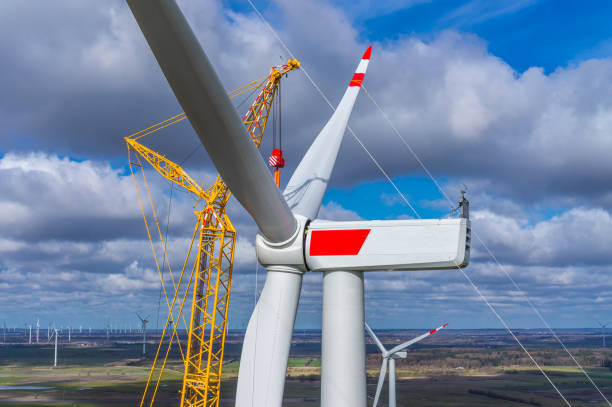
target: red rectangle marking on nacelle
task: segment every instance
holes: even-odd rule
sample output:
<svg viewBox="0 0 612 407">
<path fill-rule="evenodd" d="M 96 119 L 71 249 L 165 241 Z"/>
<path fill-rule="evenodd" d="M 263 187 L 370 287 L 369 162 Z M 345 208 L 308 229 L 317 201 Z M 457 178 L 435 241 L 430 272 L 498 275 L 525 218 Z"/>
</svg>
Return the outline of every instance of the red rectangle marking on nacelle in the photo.
<svg viewBox="0 0 612 407">
<path fill-rule="evenodd" d="M 358 255 L 371 229 L 342 229 L 340 230 L 316 230 L 311 232 L 309 252 L 309 256 Z"/>
</svg>

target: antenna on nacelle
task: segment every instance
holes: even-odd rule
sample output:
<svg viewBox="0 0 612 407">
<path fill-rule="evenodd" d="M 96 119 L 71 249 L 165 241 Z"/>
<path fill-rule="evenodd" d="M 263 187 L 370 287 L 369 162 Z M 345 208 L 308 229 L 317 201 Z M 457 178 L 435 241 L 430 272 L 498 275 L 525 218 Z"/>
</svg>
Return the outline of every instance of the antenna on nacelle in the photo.
<svg viewBox="0 0 612 407">
<path fill-rule="evenodd" d="M 467 188 L 464 183 L 464 187 L 465 188 L 460 191 L 461 195 L 458 205 L 458 209 L 460 209 L 460 217 L 463 218 L 469 219 L 469 201 L 465 196 L 466 191 L 467 193 Z"/>
</svg>

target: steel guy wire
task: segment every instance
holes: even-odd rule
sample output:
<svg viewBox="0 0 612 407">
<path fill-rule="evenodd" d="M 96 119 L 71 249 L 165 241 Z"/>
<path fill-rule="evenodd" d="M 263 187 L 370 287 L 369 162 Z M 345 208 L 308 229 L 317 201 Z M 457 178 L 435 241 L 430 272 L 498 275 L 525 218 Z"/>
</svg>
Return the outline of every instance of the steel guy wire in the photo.
<svg viewBox="0 0 612 407">
<path fill-rule="evenodd" d="M 567 400 L 536 361 L 511 330 L 487 299 L 463 270 L 457 266 L 469 283 L 475 289 L 478 294 L 504 326 L 519 345 L 525 352 L 557 392 L 567 405 L 571 406 Z M 354 132 L 349 124 L 347 129 L 396 191 L 417 217 L 422 218 L 376 159 Z M 447 200 L 453 205 L 453 203 L 448 196 L 443 190 L 438 182 L 411 147 L 399 133 L 388 117 L 367 91 L 364 86 L 364 91 L 375 104 L 384 116 L 396 133 L 402 140 L 417 161 Z M 267 21 L 251 0 L 247 0 L 258 16 L 290 56 L 295 59 L 297 58 Z M 316 83 L 303 65 L 301 69 L 311 84 L 334 112 L 334 107 L 321 89 Z M 607 402 L 612 406 L 608 400 L 586 372 L 579 364 L 574 357 L 570 354 L 571 357 Z M 509 277 L 518 289 L 518 286 L 501 265 L 493 255 L 494 259 L 500 267 Z M 482 243 L 482 239 L 474 232 L 475 237 Z M 566 347 L 562 344 L 563 348 L 569 353 Z M 531 306 L 534 307 L 532 302 L 528 300 Z M 561 342 L 557 335 L 553 335 Z M 541 319 L 541 313 L 537 313 Z M 549 327 L 548 323 L 544 324 Z M 486 250 L 491 254 L 490 250 Z"/>
<path fill-rule="evenodd" d="M 520 296 L 524 298 L 537 316 L 551 334 L 558 342 L 593 386 L 607 403 L 608 405 L 612 407 L 612 404 L 593 380 L 580 363 L 579 363 L 560 338 L 548 323 L 524 290 L 520 288 L 514 279 L 501 263 L 489 247 L 474 229 L 472 233 L 488 254 L 494 261 L 499 268 L 506 276 L 514 287 L 518 290 Z M 453 202 L 446 193 L 436 179 L 410 145 L 402 135 L 386 113 L 364 86 L 364 90 L 367 96 L 380 112 L 393 131 L 406 147 L 440 192 L 449 203 L 453 206 Z"/>
</svg>

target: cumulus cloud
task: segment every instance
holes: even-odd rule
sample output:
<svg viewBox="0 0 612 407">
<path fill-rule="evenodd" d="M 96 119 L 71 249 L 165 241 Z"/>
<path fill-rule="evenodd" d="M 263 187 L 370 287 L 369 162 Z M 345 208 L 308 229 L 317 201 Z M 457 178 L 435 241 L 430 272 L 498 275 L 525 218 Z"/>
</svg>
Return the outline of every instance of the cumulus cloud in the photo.
<svg viewBox="0 0 612 407">
<path fill-rule="evenodd" d="M 0 209 L 0 285 L 4 293 L 0 298 L 3 309 L 13 309 L 28 312 L 60 300 L 64 295 L 76 299 L 87 312 L 111 312 L 121 304 L 127 308 L 152 308 L 157 304 L 160 281 L 147 236 L 133 181 L 129 171 L 113 168 L 105 161 L 81 161 L 45 153 L 9 153 L 0 158 Z M 170 265 L 177 277 L 185 257 L 196 218 L 193 214 L 193 198 L 176 190 L 170 203 L 171 188 L 154 171 L 148 171 L 147 177 L 160 224 L 160 230 L 165 237 Z M 255 227 L 242 209 L 233 203 L 228 210 L 240 233 L 237 242 L 236 272 L 251 271 L 254 261 L 253 239 Z M 145 190 L 140 180 L 139 185 L 160 266 L 168 285 L 171 280 L 169 272 Z M 40 299 L 22 309 L 24 299 L 33 296 Z M 210 174 L 196 171 L 199 179 L 212 179 Z M 74 301 L 67 301 L 64 306 L 74 308 Z"/>
<path fill-rule="evenodd" d="M 472 35 L 448 30 L 427 40 L 412 35 L 374 45 L 374 52 L 365 84 L 420 156 L 435 173 L 491 180 L 496 193 L 507 193 L 518 199 L 532 200 L 552 196 L 597 198 L 609 193 L 611 165 L 606 153 L 610 149 L 608 133 L 612 124 L 612 61 L 598 58 L 559 68 L 548 75 L 536 67 L 520 73 L 489 52 L 484 41 Z M 60 19 L 48 18 L 17 24 L 18 16 L 29 11 L 17 1 L 5 2 L 2 23 L 3 30 L 18 30 L 25 35 L 4 35 L 0 46 L 11 58 L 1 79 L 5 91 L 0 99 L 0 115 L 9 130 L 0 143 L 3 149 L 23 148 L 23 138 L 65 154 L 114 156 L 123 152 L 121 137 L 178 111 L 177 104 L 124 2 L 113 1 L 91 7 L 87 2 L 69 2 L 71 7 L 48 6 L 50 14 L 66 8 L 72 11 Z M 282 21 L 278 31 L 333 102 L 338 101 L 365 45 L 344 10 L 319 2 L 272 2 L 269 12 L 274 21 Z M 256 16 L 231 11 L 218 2 L 183 0 L 180 4 L 229 90 L 263 74 L 281 56 L 288 57 Z M 299 157 L 328 118 L 331 111 L 298 72 L 286 81 L 286 126 L 290 139 L 287 143 L 289 156 Z M 363 94 L 351 121 L 358 134 L 392 175 L 405 175 L 422 171 Z M 353 184 L 381 177 L 373 165 L 354 167 L 355 160 L 368 159 L 350 138 L 344 143 L 334 180 L 336 184 Z M 172 136 L 155 139 L 171 157 L 185 156 L 196 141 L 187 123 L 172 130 Z M 203 153 L 197 158 L 200 164 L 211 165 Z M 18 46 L 10 39 L 21 38 L 25 45 Z M 316 31 L 308 21 L 319 21 Z"/>
<path fill-rule="evenodd" d="M 473 225 L 480 239 L 486 243 L 500 259 L 507 263 L 516 264 L 571 266 L 588 265 L 606 265 L 612 263 L 612 255 L 609 244 L 612 233 L 612 218 L 610 213 L 600 208 L 574 208 L 555 216 L 532 224 L 523 219 L 504 216 L 487 211 L 473 211 Z M 478 239 L 475 239 L 475 258 L 487 258 L 488 256 L 480 246 Z"/>
</svg>

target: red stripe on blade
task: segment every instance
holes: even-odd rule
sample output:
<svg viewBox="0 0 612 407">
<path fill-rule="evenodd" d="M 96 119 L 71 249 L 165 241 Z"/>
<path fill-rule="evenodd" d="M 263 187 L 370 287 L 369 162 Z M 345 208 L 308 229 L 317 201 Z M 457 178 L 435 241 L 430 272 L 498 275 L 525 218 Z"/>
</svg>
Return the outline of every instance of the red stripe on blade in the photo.
<svg viewBox="0 0 612 407">
<path fill-rule="evenodd" d="M 330 230 L 312 231 L 312 235 L 310 241 L 309 256 L 352 255 L 357 255 L 364 243 L 371 229 L 355 229 L 353 230 Z"/>
<path fill-rule="evenodd" d="M 437 330 L 438 329 L 434 329 L 430 331 L 429 334 L 432 334 L 436 332 Z"/>
<path fill-rule="evenodd" d="M 360 87 L 365 76 L 365 73 L 355 73 L 352 78 L 350 82 L 349 87 L 356 86 Z"/>
</svg>

